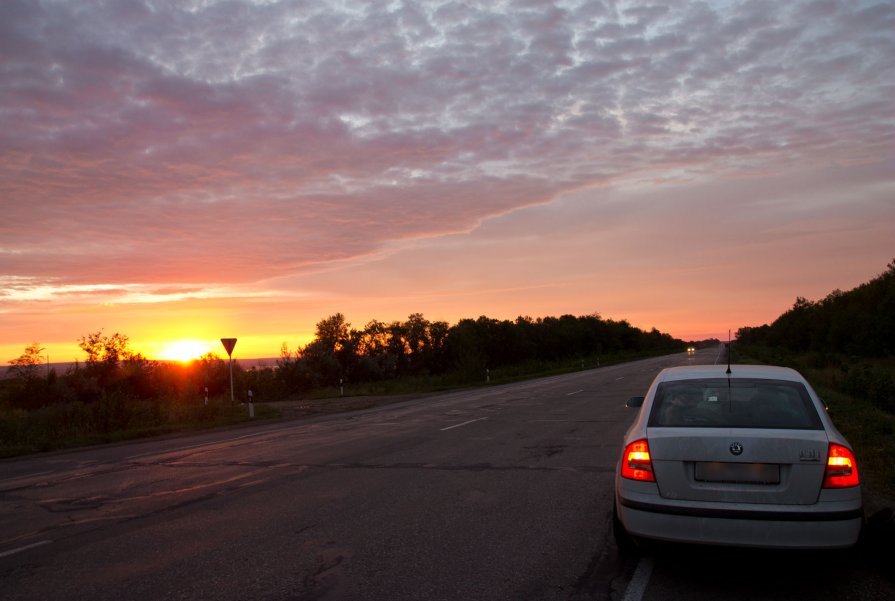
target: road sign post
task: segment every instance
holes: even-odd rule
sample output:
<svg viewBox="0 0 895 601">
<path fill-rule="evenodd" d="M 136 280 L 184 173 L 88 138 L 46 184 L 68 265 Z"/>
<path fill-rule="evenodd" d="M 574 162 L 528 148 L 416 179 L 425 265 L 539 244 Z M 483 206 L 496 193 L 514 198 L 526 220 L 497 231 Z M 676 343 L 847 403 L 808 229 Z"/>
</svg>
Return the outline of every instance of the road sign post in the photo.
<svg viewBox="0 0 895 601">
<path fill-rule="evenodd" d="M 233 376 L 232 353 L 238 339 L 234 338 L 222 338 L 221 341 L 228 354 L 229 360 L 230 385 L 231 393 L 231 402 L 235 404 L 235 399 L 233 381 Z"/>
</svg>

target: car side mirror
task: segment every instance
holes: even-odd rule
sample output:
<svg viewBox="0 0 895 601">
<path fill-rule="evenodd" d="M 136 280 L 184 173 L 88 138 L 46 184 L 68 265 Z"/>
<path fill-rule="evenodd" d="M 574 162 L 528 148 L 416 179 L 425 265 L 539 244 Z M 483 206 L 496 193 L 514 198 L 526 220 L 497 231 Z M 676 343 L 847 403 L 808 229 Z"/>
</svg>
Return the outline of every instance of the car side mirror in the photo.
<svg viewBox="0 0 895 601">
<path fill-rule="evenodd" d="M 626 403 L 626 407 L 631 408 L 638 408 L 642 406 L 645 399 L 645 397 L 641 396 L 633 396 L 635 397 L 630 397 Z"/>
</svg>

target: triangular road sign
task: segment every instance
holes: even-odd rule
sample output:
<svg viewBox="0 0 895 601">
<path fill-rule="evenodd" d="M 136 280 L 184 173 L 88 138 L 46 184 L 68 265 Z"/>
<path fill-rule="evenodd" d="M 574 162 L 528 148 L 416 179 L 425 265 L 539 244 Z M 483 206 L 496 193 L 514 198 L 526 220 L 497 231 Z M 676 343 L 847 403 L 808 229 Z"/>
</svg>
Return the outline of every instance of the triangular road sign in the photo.
<svg viewBox="0 0 895 601">
<path fill-rule="evenodd" d="M 227 352 L 229 357 L 231 356 L 237 340 L 236 338 L 222 338 L 221 341 Z"/>
</svg>

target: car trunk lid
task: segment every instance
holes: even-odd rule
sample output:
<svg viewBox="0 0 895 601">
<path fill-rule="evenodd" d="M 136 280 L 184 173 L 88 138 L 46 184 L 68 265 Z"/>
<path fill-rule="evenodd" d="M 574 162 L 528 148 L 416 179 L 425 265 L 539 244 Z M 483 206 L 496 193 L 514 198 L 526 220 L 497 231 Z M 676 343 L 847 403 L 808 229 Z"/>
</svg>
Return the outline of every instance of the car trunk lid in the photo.
<svg viewBox="0 0 895 601">
<path fill-rule="evenodd" d="M 745 429 L 735 428 L 697 428 L 656 427 L 648 429 L 648 441 L 657 484 L 661 496 L 668 499 L 715 502 L 804 505 L 816 503 L 823 481 L 828 444 L 826 432 L 816 430 Z"/>
</svg>

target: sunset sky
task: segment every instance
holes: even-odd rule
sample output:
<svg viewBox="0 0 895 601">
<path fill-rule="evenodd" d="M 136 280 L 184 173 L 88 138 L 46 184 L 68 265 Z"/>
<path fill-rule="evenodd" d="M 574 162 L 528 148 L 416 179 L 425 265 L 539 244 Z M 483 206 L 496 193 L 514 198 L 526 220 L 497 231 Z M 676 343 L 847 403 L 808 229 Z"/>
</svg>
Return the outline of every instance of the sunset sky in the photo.
<svg viewBox="0 0 895 601">
<path fill-rule="evenodd" d="M 226 357 L 218 338 L 237 337 L 236 358 L 276 357 L 284 341 L 291 347 L 310 341 L 317 321 L 339 311 L 358 329 L 371 320 L 404 320 L 412 313 L 455 324 L 460 318 L 597 314 L 689 340 L 727 336 L 728 329 L 771 322 L 802 296 L 814 301 L 880 275 L 895 256 L 895 3 L 888 1 L 687 1 L 663 3 L 612 1 L 268 1 L 2 0 L 0 15 L 0 364 L 17 357 L 34 341 L 56 362 L 84 359 L 77 339 L 96 331 L 129 335 L 133 348 L 152 358 L 164 358 L 169 343 L 186 340 Z"/>
</svg>

